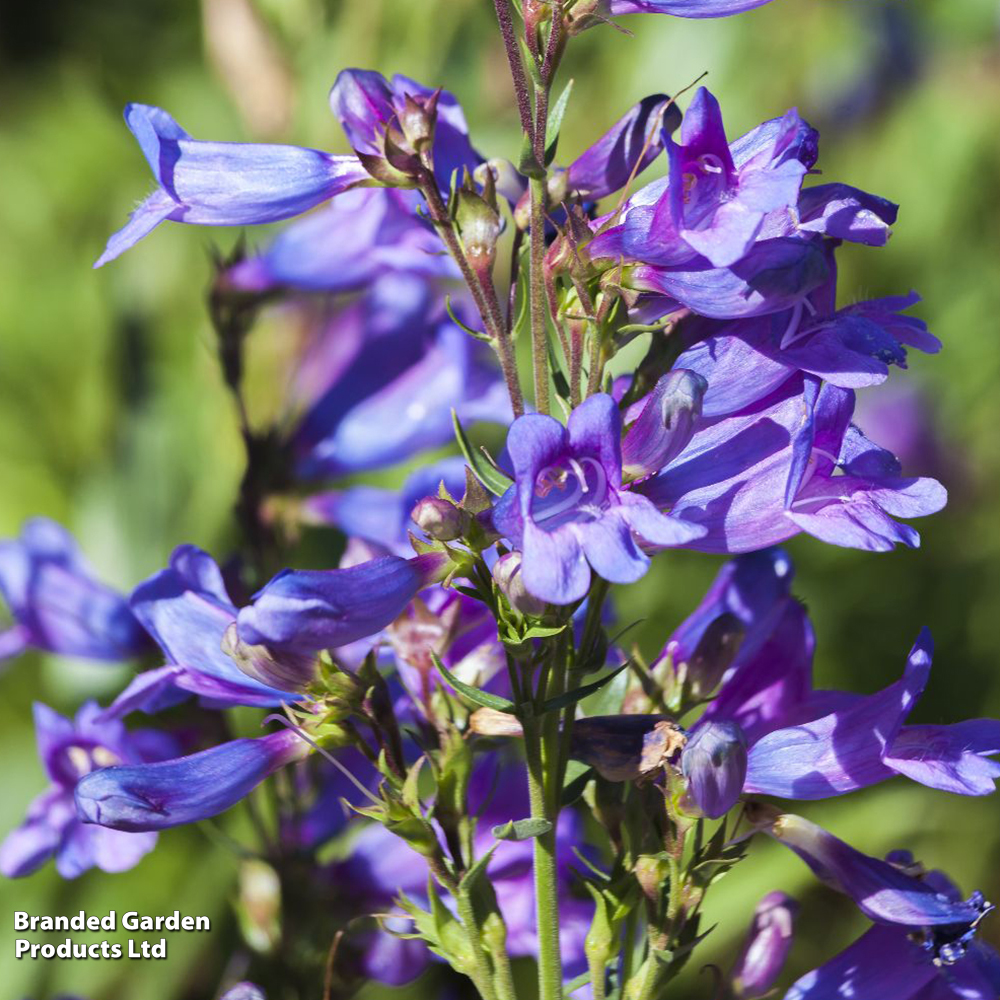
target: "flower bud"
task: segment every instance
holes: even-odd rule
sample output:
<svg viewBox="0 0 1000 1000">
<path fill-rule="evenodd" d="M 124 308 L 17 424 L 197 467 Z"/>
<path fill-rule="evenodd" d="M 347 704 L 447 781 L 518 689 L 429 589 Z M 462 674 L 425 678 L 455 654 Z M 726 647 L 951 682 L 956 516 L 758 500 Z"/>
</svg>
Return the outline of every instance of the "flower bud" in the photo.
<svg viewBox="0 0 1000 1000">
<path fill-rule="evenodd" d="M 735 996 L 743 1000 L 754 1000 L 767 994 L 780 974 L 792 944 L 793 920 L 799 909 L 798 903 L 782 892 L 771 892 L 757 904 L 751 925 L 741 951 L 730 973 L 730 979 Z"/>
<path fill-rule="evenodd" d="M 429 539 L 440 541 L 451 541 L 461 538 L 464 532 L 465 520 L 463 513 L 455 504 L 441 497 L 427 496 L 417 502 L 411 513 L 411 518 Z"/>
<path fill-rule="evenodd" d="M 400 128 L 407 142 L 418 153 L 432 144 L 433 140 L 437 116 L 437 105 L 441 90 L 437 90 L 429 99 L 416 100 L 410 94 L 405 95 L 403 109 L 398 115 Z"/>
<path fill-rule="evenodd" d="M 543 615 L 547 607 L 546 603 L 530 594 L 524 586 L 521 571 L 521 553 L 511 552 L 501 557 L 494 565 L 492 573 L 495 583 L 507 599 L 512 608 L 525 615 L 536 617 Z"/>
<path fill-rule="evenodd" d="M 466 188 L 461 188 L 458 193 L 458 202 L 456 212 L 456 219 L 464 249 L 471 265 L 479 273 L 490 270 L 495 259 L 496 247 L 501 231 L 501 221 L 497 210 L 478 194 Z"/>
<path fill-rule="evenodd" d="M 655 904 L 659 900 L 664 884 L 669 880 L 669 864 L 667 858 L 662 855 L 642 855 L 635 861 L 634 874 L 646 898 Z"/>
<path fill-rule="evenodd" d="M 287 651 L 275 653 L 265 645 L 252 645 L 239 638 L 236 622 L 232 622 L 225 631 L 222 642 L 223 651 L 233 659 L 241 671 L 251 678 L 269 686 L 284 691 L 304 691 L 317 677 L 317 659 L 314 655 Z"/>
<path fill-rule="evenodd" d="M 740 726 L 734 722 L 712 722 L 696 729 L 682 752 L 681 765 L 683 776 L 688 780 L 688 793 L 695 806 L 704 815 L 713 819 L 721 817 L 735 804 L 741 794 L 747 773 L 748 755 L 746 738 Z"/>
<path fill-rule="evenodd" d="M 644 403 L 637 404 L 641 409 L 626 433 L 622 446 L 623 476 L 634 479 L 655 473 L 666 466 L 683 451 L 692 437 L 696 423 L 702 414 L 702 400 L 708 384 L 703 377 L 695 372 L 680 369 L 672 371 L 660 378 Z"/>
</svg>

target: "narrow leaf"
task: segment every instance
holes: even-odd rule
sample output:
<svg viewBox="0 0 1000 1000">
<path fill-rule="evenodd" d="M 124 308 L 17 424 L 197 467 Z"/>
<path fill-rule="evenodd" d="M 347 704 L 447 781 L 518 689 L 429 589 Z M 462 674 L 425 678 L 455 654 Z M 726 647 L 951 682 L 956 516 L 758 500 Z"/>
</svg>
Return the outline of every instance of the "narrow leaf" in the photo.
<svg viewBox="0 0 1000 1000">
<path fill-rule="evenodd" d="M 482 484 L 492 493 L 497 496 L 501 496 L 514 482 L 502 472 L 491 465 L 482 454 L 473 447 L 460 423 L 456 413 L 453 408 L 452 415 L 456 438 L 460 448 L 469 466 Z"/>
<path fill-rule="evenodd" d="M 546 146 L 545 155 L 546 165 L 551 164 L 555 157 L 561 126 L 573 87 L 574 80 L 570 79 L 555 103 L 550 109 L 546 130 Z"/>
<path fill-rule="evenodd" d="M 541 818 L 527 818 L 522 820 L 510 821 L 504 824 L 492 827 L 492 835 L 499 840 L 524 841 L 544 835 L 552 830 L 552 824 L 549 820 Z"/>
<path fill-rule="evenodd" d="M 431 651 L 434 664 L 452 687 L 475 704 L 509 714 L 515 714 L 515 707 L 514 703 L 505 698 L 490 693 L 462 682 L 444 666 L 437 654 Z"/>
<path fill-rule="evenodd" d="M 540 714 L 557 711 L 574 704 L 594 693 L 602 688 L 616 677 L 630 665 L 626 662 L 600 679 L 548 700 L 544 704 Z"/>
</svg>

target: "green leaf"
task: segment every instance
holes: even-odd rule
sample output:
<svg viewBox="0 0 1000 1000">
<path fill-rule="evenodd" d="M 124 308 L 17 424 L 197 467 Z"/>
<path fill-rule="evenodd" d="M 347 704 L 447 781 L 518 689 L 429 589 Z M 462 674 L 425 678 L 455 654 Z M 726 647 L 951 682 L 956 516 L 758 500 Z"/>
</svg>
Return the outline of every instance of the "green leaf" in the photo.
<svg viewBox="0 0 1000 1000">
<path fill-rule="evenodd" d="M 541 714 L 559 710 L 575 704 L 602 688 L 616 677 L 631 664 L 626 662 L 600 679 L 548 700 L 543 705 Z"/>
<path fill-rule="evenodd" d="M 546 140 L 545 159 L 546 165 L 551 164 L 555 157 L 561 126 L 573 87 L 574 80 L 570 79 L 557 100 L 550 108 L 546 131 Z"/>
<path fill-rule="evenodd" d="M 564 624 L 559 626 L 547 626 L 535 625 L 528 629 L 521 637 L 522 641 L 538 638 L 546 638 L 554 636 L 564 631 L 568 627 Z"/>
<path fill-rule="evenodd" d="M 497 845 L 493 845 L 487 852 L 474 862 L 474 863 L 461 878 L 459 886 L 460 891 L 468 894 L 474 889 L 477 881 L 485 872 L 493 856 Z"/>
<path fill-rule="evenodd" d="M 570 760 L 567 765 L 565 782 L 561 794 L 561 806 L 566 807 L 571 805 L 581 797 L 588 783 L 593 776 L 593 769 L 579 762 Z"/>
<path fill-rule="evenodd" d="M 436 653 L 432 651 L 431 655 L 435 665 L 452 687 L 475 704 L 508 714 L 515 714 L 515 704 L 507 699 L 476 688 L 461 681 L 445 667 Z"/>
<path fill-rule="evenodd" d="M 544 835 L 552 830 L 552 824 L 549 820 L 542 818 L 527 818 L 522 820 L 512 821 L 493 827 L 491 833 L 497 840 L 524 841 Z"/>
<path fill-rule="evenodd" d="M 492 337 L 484 332 L 475 330 L 467 325 L 458 318 L 452 308 L 450 296 L 445 296 L 445 302 L 446 310 L 451 320 L 466 333 L 478 340 L 488 343 L 492 343 Z"/>
<path fill-rule="evenodd" d="M 513 483 L 509 477 L 486 461 L 485 457 L 473 447 L 460 423 L 456 413 L 453 408 L 452 417 L 457 441 L 462 452 L 471 469 L 482 484 L 492 493 L 497 496 L 502 496 Z"/>
</svg>

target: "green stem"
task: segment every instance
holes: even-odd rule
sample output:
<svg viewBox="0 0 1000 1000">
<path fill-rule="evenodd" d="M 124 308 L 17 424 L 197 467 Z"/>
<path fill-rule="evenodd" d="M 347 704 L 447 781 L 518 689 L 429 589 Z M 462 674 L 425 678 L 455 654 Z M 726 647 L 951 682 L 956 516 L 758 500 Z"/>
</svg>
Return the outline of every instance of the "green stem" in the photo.
<svg viewBox="0 0 1000 1000">
<path fill-rule="evenodd" d="M 521 389 L 512 339 L 507 332 L 502 312 L 491 280 L 481 280 L 469 262 L 433 177 L 429 172 L 419 188 L 426 199 L 431 219 L 443 242 L 458 265 L 482 319 L 486 332 L 497 355 L 504 376 L 515 418 L 524 413 L 523 395 Z"/>
<path fill-rule="evenodd" d="M 495 980 L 493 968 L 484 948 L 472 902 L 467 893 L 458 891 L 454 895 L 458 905 L 459 915 L 463 924 L 473 956 L 474 970 L 473 981 L 484 1000 L 499 1000 L 495 987 Z"/>
<path fill-rule="evenodd" d="M 546 331 L 546 299 L 544 275 L 544 264 L 545 248 L 544 241 L 546 180 L 542 178 L 531 178 L 530 185 L 531 208 L 530 215 L 529 301 L 532 354 L 532 364 L 536 410 L 540 413 L 549 414 L 549 362 Z M 544 131 L 544 123 L 538 126 Z"/>
<path fill-rule="evenodd" d="M 549 820 L 553 827 L 549 831 L 533 840 L 533 862 L 536 903 L 536 919 L 539 943 L 539 1000 L 562 1000 L 562 975 L 559 933 L 559 912 L 556 870 L 556 846 L 555 823 L 546 793 L 546 776 L 542 750 L 543 739 L 537 716 L 526 716 L 522 719 L 526 753 L 531 818 Z"/>
</svg>

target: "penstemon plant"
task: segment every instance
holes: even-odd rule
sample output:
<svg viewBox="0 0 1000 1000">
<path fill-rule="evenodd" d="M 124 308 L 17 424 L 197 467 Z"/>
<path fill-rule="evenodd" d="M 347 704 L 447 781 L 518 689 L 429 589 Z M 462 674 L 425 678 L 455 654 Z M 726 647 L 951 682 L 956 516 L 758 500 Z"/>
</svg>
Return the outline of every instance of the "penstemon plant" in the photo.
<svg viewBox="0 0 1000 1000">
<path fill-rule="evenodd" d="M 7 657 L 29 647 L 147 666 L 107 708 L 88 702 L 72 720 L 36 705 L 39 750 L 51 783 L 0 849 L 3 874 L 23 877 L 53 858 L 61 876 L 128 870 L 155 847 L 158 830 L 209 820 L 245 800 L 259 841 L 245 846 L 244 936 L 259 956 L 228 1000 L 349 994 L 366 978 L 399 985 L 437 962 L 456 970 L 484 1000 L 660 999 L 707 935 L 701 907 L 713 883 L 742 861 L 751 835 L 774 837 L 873 922 L 861 939 L 789 988 L 785 1000 L 936 1000 L 1000 996 L 1000 958 L 975 937 L 991 905 L 903 851 L 871 858 L 784 807 L 786 802 L 836 797 L 899 775 L 950 794 L 988 795 L 1000 773 L 1000 721 L 906 725 L 929 676 L 933 643 L 922 630 L 896 683 L 871 696 L 813 688 L 814 628 L 792 591 L 793 565 L 779 545 L 801 531 L 827 543 L 878 552 L 919 542 L 906 519 L 938 512 L 947 496 L 936 480 L 910 477 L 852 422 L 856 391 L 882 383 L 912 348 L 933 353 L 940 344 L 908 310 L 915 294 L 837 306 L 835 254 L 844 241 L 883 247 L 898 210 L 891 202 L 836 181 L 812 184 L 819 135 L 794 109 L 730 141 L 717 100 L 705 87 L 643 99 L 565 168 L 557 165 L 572 85 L 557 86 L 561 57 L 581 32 L 614 26 L 618 15 L 730 16 L 765 3 L 756 0 L 493 0 L 523 134 L 517 160 L 485 159 L 473 145 L 457 98 L 404 77 L 344 69 L 330 97 L 354 153 L 194 140 L 161 108 L 131 104 L 124 114 L 158 182 L 97 262 L 107 264 L 164 222 L 244 226 L 305 215 L 260 251 L 217 258 L 209 304 L 222 370 L 239 412 L 248 461 L 236 508 L 244 546 L 225 567 L 189 544 L 127 598 L 98 582 L 64 529 L 38 518 L 0 548 L 0 585 L 15 623 L 0 640 Z M 613 588 L 642 578 L 655 554 L 674 547 L 733 556 L 651 664 L 627 649 L 628 620 L 615 623 Z M 309 334 L 282 422 L 263 432 L 248 419 L 243 378 L 245 341 L 262 311 L 276 309 Z M 798 903 L 776 891 L 759 902 L 743 944 L 706 993 L 716 1000 L 772 996 L 791 946 Z M 303 529 L 334 527 L 348 540 L 337 568 L 279 570 Z M 364 484 L 364 476 L 452 442 L 453 456 L 419 464 L 400 489 Z M 258 709 L 271 731 L 261 737 L 225 738 L 227 708 Z M 125 718 L 184 704 L 183 727 L 126 728 Z M 666 170 L 645 186 L 638 176 L 655 163 Z"/>
</svg>

